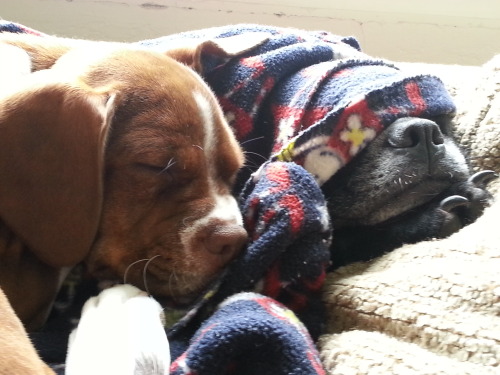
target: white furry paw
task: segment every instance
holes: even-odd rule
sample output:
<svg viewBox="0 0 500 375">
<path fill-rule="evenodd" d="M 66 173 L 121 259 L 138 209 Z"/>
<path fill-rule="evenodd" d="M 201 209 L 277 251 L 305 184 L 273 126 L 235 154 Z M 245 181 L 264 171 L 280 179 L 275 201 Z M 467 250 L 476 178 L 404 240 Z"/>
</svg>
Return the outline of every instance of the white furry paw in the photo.
<svg viewBox="0 0 500 375">
<path fill-rule="evenodd" d="M 134 286 L 128 285 L 117 285 L 103 291 L 96 297 L 90 298 L 84 305 L 81 318 L 77 328 L 73 332 L 70 337 L 66 362 L 66 375 L 107 375 L 111 374 L 130 375 L 164 375 L 169 374 L 170 359 L 169 344 L 161 320 L 161 313 L 162 309 L 159 303 Z"/>
<path fill-rule="evenodd" d="M 21 77 L 29 75 L 31 71 L 31 60 L 28 54 L 20 48 L 11 45 L 0 43 L 0 97 L 11 93 L 17 91 L 18 82 Z"/>
</svg>

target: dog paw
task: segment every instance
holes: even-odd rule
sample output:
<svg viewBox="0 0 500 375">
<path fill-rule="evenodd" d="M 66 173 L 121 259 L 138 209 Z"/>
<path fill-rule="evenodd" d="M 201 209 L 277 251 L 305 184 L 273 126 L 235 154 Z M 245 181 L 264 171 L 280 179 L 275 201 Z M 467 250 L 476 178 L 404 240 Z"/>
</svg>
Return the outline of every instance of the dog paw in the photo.
<svg viewBox="0 0 500 375">
<path fill-rule="evenodd" d="M 31 71 L 31 60 L 28 54 L 20 48 L 11 45 L 0 43 L 0 56 L 3 56 L 0 60 L 0 96 L 11 94 L 17 90 L 18 80 L 23 76 L 27 76 Z"/>
<path fill-rule="evenodd" d="M 90 298 L 83 307 L 80 321 L 77 327 L 70 336 L 66 365 L 66 375 L 93 374 L 97 375 L 114 373 L 127 375 L 140 374 L 159 374 L 163 375 L 169 373 L 170 359 L 169 346 L 161 318 L 162 309 L 159 303 L 142 291 L 130 285 L 117 285 L 101 292 L 98 296 Z"/>
<path fill-rule="evenodd" d="M 473 175 L 465 182 L 454 185 L 447 191 L 448 195 L 439 202 L 438 209 L 443 218 L 437 237 L 446 237 L 473 222 L 480 216 L 490 201 L 491 196 L 486 189 L 486 185 L 498 176 L 495 172 L 488 170 L 478 172 Z"/>
</svg>

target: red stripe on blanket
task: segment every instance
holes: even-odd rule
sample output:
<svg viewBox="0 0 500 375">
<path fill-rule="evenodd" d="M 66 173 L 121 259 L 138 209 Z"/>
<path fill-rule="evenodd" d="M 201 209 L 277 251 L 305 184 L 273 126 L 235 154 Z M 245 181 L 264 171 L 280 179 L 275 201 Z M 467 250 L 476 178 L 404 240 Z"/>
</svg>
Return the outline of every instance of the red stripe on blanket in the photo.
<svg viewBox="0 0 500 375">
<path fill-rule="evenodd" d="M 416 116 L 422 113 L 427 107 L 427 105 L 421 94 L 420 88 L 417 83 L 412 81 L 406 84 L 405 88 L 408 98 L 415 108 L 411 113 L 411 115 Z"/>
</svg>

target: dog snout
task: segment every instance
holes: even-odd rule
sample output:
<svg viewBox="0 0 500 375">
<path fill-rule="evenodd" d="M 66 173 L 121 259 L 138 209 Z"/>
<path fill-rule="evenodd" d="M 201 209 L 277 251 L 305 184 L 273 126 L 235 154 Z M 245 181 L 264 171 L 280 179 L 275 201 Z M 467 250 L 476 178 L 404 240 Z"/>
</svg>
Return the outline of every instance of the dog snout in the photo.
<svg viewBox="0 0 500 375">
<path fill-rule="evenodd" d="M 218 224 L 208 228 L 206 237 L 204 239 L 204 248 L 210 253 L 215 255 L 224 263 L 228 262 L 236 256 L 242 249 L 248 238 L 247 233 L 242 226 L 235 224 Z"/>
<path fill-rule="evenodd" d="M 389 127 L 388 132 L 389 132 L 387 140 L 389 145 L 394 148 L 414 149 L 418 152 L 426 150 L 431 151 L 436 150 L 440 145 L 444 144 L 444 137 L 438 125 L 432 121 L 419 118 L 404 118 L 396 121 Z"/>
</svg>

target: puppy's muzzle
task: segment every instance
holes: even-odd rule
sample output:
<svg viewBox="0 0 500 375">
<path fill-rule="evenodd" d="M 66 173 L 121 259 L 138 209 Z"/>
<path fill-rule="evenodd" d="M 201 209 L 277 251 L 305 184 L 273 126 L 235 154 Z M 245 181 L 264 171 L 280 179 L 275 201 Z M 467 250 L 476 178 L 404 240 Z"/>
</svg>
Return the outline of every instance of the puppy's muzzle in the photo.
<svg viewBox="0 0 500 375">
<path fill-rule="evenodd" d="M 225 265 L 231 260 L 237 256 L 243 248 L 247 241 L 248 237 L 247 233 L 242 226 L 235 224 L 230 224 L 223 222 L 225 221 L 214 219 L 206 227 L 201 230 L 199 240 L 199 244 L 202 249 L 209 253 L 214 266 L 221 267 Z"/>
</svg>

